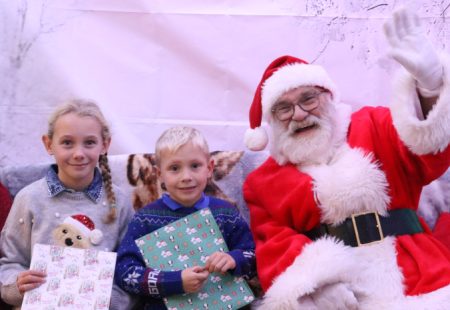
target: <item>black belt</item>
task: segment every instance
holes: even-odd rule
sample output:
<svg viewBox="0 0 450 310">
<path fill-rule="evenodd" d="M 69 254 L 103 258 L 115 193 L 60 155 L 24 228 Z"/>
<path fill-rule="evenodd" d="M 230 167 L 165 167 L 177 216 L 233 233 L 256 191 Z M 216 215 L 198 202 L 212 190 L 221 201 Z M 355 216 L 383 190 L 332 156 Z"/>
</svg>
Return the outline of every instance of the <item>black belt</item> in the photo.
<svg viewBox="0 0 450 310">
<path fill-rule="evenodd" d="M 305 233 L 310 239 L 314 240 L 326 235 L 331 235 L 343 240 L 344 244 L 354 247 L 372 243 L 383 240 L 387 236 L 393 236 L 420 233 L 424 231 L 416 213 L 410 209 L 397 209 L 388 211 L 388 216 L 384 217 L 375 212 L 366 213 L 353 215 L 345 220 L 342 224 L 335 226 L 325 224 L 321 224 L 315 228 Z"/>
</svg>

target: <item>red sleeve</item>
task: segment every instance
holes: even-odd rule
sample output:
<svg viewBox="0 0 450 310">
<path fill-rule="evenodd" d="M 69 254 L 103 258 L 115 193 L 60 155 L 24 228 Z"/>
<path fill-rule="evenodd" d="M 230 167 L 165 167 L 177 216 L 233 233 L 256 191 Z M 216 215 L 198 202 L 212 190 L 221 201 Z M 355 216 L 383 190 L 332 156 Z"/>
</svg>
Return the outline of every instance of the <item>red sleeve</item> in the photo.
<svg viewBox="0 0 450 310">
<path fill-rule="evenodd" d="M 12 200 L 10 195 L 7 189 L 4 185 L 0 183 L 0 231 L 2 230 L 12 204 Z"/>
<path fill-rule="evenodd" d="M 311 178 L 299 171 L 295 166 L 289 165 L 281 167 L 277 165 L 273 159 L 270 159 L 249 176 L 244 184 L 244 197 L 250 211 L 250 220 L 252 233 L 255 240 L 258 275 L 264 292 L 270 287 L 274 279 L 288 268 L 301 252 L 303 247 L 312 241 L 302 233 L 313 228 L 319 223 L 320 213 L 314 201 Z"/>
<path fill-rule="evenodd" d="M 450 225 L 450 213 L 446 212 L 440 215 L 434 227 L 433 231 L 433 235 L 450 249 L 450 235 L 449 231 Z"/>
<path fill-rule="evenodd" d="M 390 185 L 389 190 L 389 194 L 392 198 L 391 205 L 392 209 L 408 206 L 414 206 L 417 208 L 422 187 L 441 176 L 448 169 L 450 162 L 450 147 L 448 146 L 444 151 L 433 154 L 417 155 L 410 149 L 403 142 L 394 126 L 390 110 L 384 107 L 365 107 L 352 115 L 352 121 L 349 130 L 348 142 L 353 147 L 359 147 L 374 154 L 375 158 L 384 172 Z"/>
</svg>

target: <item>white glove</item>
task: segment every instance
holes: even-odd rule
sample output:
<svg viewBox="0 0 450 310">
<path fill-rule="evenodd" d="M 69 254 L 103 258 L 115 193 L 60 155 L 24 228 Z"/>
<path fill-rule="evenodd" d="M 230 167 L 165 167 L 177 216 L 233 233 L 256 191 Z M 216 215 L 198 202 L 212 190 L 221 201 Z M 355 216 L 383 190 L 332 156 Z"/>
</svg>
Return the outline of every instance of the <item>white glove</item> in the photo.
<svg viewBox="0 0 450 310">
<path fill-rule="evenodd" d="M 307 310 L 320 310 L 316 304 L 311 296 L 312 295 L 307 295 L 298 299 L 298 307 L 296 307 L 296 309 Z"/>
<path fill-rule="evenodd" d="M 384 31 L 391 48 L 389 54 L 409 72 L 416 79 L 419 91 L 426 96 L 430 96 L 439 94 L 439 89 L 443 82 L 443 68 L 438 56 L 426 35 L 417 15 L 403 8 L 393 13 L 393 18 L 384 24 Z"/>
<path fill-rule="evenodd" d="M 358 301 L 353 291 L 349 287 L 349 286 L 343 283 L 336 283 L 332 284 L 329 284 L 322 287 L 317 290 L 312 294 L 303 297 L 298 300 L 300 308 L 303 309 L 334 310 L 354 310 L 358 309 Z"/>
</svg>

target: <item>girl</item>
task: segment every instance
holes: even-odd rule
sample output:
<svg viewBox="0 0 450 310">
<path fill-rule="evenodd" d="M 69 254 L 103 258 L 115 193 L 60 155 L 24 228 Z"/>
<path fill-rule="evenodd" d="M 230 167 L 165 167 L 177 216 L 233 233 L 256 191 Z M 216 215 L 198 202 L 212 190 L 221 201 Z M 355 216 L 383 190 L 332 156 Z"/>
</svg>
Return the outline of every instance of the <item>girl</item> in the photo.
<svg viewBox="0 0 450 310">
<path fill-rule="evenodd" d="M 45 273 L 29 269 L 34 243 L 57 244 L 82 248 L 92 247 L 104 251 L 114 251 L 125 233 L 127 224 L 133 216 L 133 209 L 122 193 L 112 185 L 110 171 L 106 155 L 111 141 L 110 130 L 98 106 L 93 102 L 81 100 L 72 100 L 58 108 L 50 118 L 48 132 L 42 139 L 47 152 L 55 158 L 56 164 L 51 165 L 45 177 L 23 188 L 16 196 L 0 238 L 0 252 L 5 255 L 0 260 L 1 297 L 9 304 L 20 307 L 24 293 L 37 287 L 45 282 Z M 112 294 L 111 305 L 123 309 L 128 309 L 128 297 L 124 292 L 115 287 Z M 120 298 L 120 302 L 114 302 L 115 298 Z M 71 234 L 70 226 L 76 232 Z"/>
</svg>

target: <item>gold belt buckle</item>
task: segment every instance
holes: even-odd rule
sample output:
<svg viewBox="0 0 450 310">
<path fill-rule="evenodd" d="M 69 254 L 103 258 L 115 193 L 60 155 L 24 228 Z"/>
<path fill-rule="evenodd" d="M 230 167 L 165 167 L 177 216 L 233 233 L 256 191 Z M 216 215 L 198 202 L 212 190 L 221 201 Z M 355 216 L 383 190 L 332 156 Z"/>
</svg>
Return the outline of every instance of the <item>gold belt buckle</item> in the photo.
<svg viewBox="0 0 450 310">
<path fill-rule="evenodd" d="M 353 214 L 351 215 L 352 223 L 356 238 L 357 244 L 357 246 L 368 245 L 375 243 L 381 242 L 384 238 L 384 236 L 382 230 L 381 223 L 379 218 L 379 214 L 376 212 L 365 212 L 363 213 Z M 367 215 L 368 214 L 373 214 L 375 218 L 376 222 L 376 226 L 378 230 L 380 238 L 381 239 L 366 243 L 361 243 L 358 230 L 358 227 L 356 223 L 356 218 L 363 215 Z"/>
</svg>

